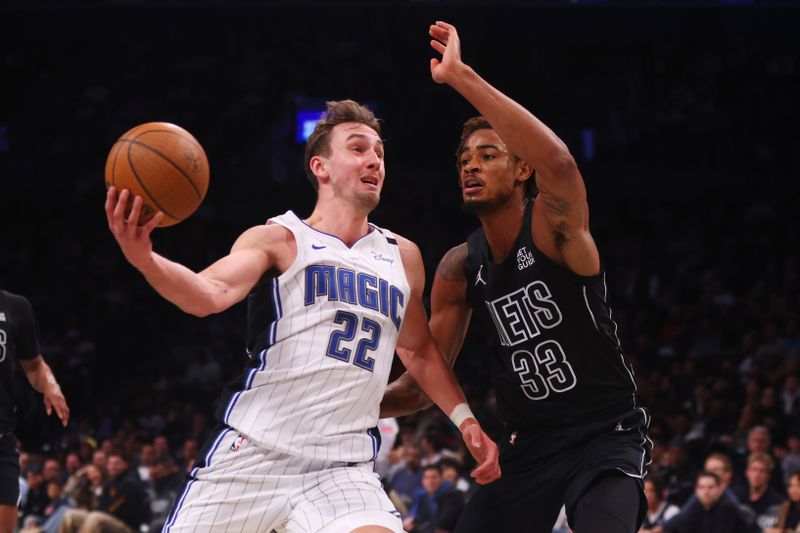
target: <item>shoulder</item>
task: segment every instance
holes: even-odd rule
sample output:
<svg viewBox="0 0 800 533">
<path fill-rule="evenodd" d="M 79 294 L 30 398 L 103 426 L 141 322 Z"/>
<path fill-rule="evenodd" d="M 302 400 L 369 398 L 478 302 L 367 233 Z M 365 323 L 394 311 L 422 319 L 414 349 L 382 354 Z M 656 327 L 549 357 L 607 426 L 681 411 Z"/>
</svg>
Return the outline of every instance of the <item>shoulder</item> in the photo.
<svg viewBox="0 0 800 533">
<path fill-rule="evenodd" d="M 394 236 L 397 241 L 397 244 L 402 258 L 405 265 L 422 265 L 422 258 L 420 249 L 416 243 L 400 235 L 395 233 Z"/>
<path fill-rule="evenodd" d="M 294 242 L 294 235 L 289 229 L 282 225 L 269 222 L 265 224 L 252 227 L 241 234 L 234 244 L 233 251 L 253 248 L 264 249 L 274 246 L 286 245 Z"/>
<path fill-rule="evenodd" d="M 468 246 L 466 242 L 452 248 L 446 252 L 440 261 L 437 270 L 437 274 L 446 280 L 451 281 L 465 281 L 464 266 L 468 256 Z"/>
</svg>

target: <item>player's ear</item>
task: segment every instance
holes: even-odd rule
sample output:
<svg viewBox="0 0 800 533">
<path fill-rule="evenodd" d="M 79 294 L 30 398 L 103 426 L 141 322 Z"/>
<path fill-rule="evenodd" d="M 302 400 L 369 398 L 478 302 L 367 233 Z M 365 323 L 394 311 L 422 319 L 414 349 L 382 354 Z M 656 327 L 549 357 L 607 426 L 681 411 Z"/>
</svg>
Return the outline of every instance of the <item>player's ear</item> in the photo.
<svg viewBox="0 0 800 533">
<path fill-rule="evenodd" d="M 516 165 L 516 176 L 518 180 L 523 181 L 533 178 L 532 177 L 534 169 L 530 164 L 523 160 L 519 159 Z"/>
<path fill-rule="evenodd" d="M 312 172 L 317 178 L 320 181 L 326 180 L 330 177 L 327 168 L 327 163 L 326 159 L 318 155 L 314 155 L 310 160 L 309 165 Z"/>
</svg>

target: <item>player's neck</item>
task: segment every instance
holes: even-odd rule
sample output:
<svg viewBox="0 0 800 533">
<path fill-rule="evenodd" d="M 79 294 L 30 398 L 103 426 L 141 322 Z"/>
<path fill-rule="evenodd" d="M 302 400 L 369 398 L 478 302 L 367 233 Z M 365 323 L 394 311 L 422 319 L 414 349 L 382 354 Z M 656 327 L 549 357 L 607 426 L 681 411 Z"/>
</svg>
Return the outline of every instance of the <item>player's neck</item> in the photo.
<svg viewBox="0 0 800 533">
<path fill-rule="evenodd" d="M 329 202 L 327 205 L 317 205 L 312 213 L 304 222 L 316 230 L 338 237 L 350 247 L 371 230 L 366 215 Z"/>
<path fill-rule="evenodd" d="M 488 245 L 492 255 L 492 260 L 497 263 L 502 262 L 509 254 L 517 239 L 525 214 L 525 204 L 518 202 L 510 202 L 501 208 L 488 213 L 483 213 L 479 216 Z"/>
</svg>

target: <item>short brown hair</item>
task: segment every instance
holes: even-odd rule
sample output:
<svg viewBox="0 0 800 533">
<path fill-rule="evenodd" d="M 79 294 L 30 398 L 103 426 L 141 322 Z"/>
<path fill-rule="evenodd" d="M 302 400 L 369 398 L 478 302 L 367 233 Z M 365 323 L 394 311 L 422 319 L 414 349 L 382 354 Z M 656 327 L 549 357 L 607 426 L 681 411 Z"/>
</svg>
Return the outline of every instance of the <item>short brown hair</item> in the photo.
<svg viewBox="0 0 800 533">
<path fill-rule="evenodd" d="M 456 165 L 459 176 L 462 169 L 461 155 L 467 140 L 475 131 L 483 129 L 494 129 L 488 121 L 483 116 L 474 116 L 466 121 L 463 125 L 458 147 L 456 151 Z M 535 197 L 538 191 L 535 184 L 534 176 L 532 175 L 527 181 L 525 195 L 530 198 Z M 516 154 L 509 153 L 515 162 L 521 160 Z"/>
<path fill-rule="evenodd" d="M 747 460 L 747 464 L 748 468 L 752 463 L 760 462 L 769 472 L 772 472 L 775 466 L 775 463 L 773 459 L 769 454 L 762 452 L 756 452 L 749 455 Z"/>
<path fill-rule="evenodd" d="M 318 154 L 326 157 L 330 155 L 330 148 L 329 135 L 336 125 L 350 122 L 361 123 L 375 130 L 381 136 L 380 121 L 370 109 L 352 100 L 346 100 L 326 102 L 326 111 L 317 123 L 315 128 L 306 143 L 304 159 L 306 174 L 315 190 L 319 189 L 318 181 L 310 167 L 310 159 Z"/>
</svg>

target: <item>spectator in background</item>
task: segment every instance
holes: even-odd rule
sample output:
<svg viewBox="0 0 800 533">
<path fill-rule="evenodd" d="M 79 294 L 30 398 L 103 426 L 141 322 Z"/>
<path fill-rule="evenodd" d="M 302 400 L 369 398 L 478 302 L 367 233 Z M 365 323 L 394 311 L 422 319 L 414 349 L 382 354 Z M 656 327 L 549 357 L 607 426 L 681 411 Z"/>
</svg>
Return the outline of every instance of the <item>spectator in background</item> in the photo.
<svg viewBox="0 0 800 533">
<path fill-rule="evenodd" d="M 747 486 L 746 490 L 737 489 L 736 494 L 742 505 L 751 509 L 755 516 L 756 523 L 762 530 L 775 524 L 777 512 L 775 508 L 783 502 L 783 495 L 770 486 L 769 482 L 774 466 L 774 461 L 769 454 L 762 452 L 757 452 L 750 455 L 748 459 L 745 474 L 747 481 Z"/>
<path fill-rule="evenodd" d="M 463 494 L 443 479 L 441 467 L 437 464 L 424 466 L 423 470 L 422 483 L 424 489 L 416 494 L 408 516 L 404 517 L 403 524 L 405 529 L 412 533 L 445 533 L 454 531 L 458 519 L 464 507 L 464 501 Z"/>
<path fill-rule="evenodd" d="M 43 479 L 45 483 L 58 482 L 61 486 L 66 480 L 66 473 L 62 468 L 58 460 L 51 458 L 45 460 L 42 473 L 43 473 Z"/>
<path fill-rule="evenodd" d="M 668 446 L 663 460 L 664 468 L 662 468 L 661 473 L 667 487 L 668 495 L 668 501 L 680 507 L 692 496 L 693 490 L 693 480 L 696 475 L 696 469 L 691 463 L 685 449 L 684 445 L 677 443 L 673 443 Z"/>
<path fill-rule="evenodd" d="M 719 478 L 713 472 L 703 471 L 696 478 L 695 494 L 700 505 L 694 507 L 683 523 L 674 529 L 666 523 L 662 528 L 656 528 L 654 532 L 683 533 L 749 533 L 750 527 L 735 505 L 726 498 L 722 498 L 722 491 Z"/>
<path fill-rule="evenodd" d="M 451 483 L 453 487 L 465 494 L 468 494 L 473 487 L 471 483 L 466 479 L 461 470 L 461 465 L 459 462 L 452 458 L 445 457 L 439 462 L 444 480 Z"/>
<path fill-rule="evenodd" d="M 782 495 L 785 494 L 785 483 L 782 469 L 771 452 L 772 442 L 770 431 L 766 426 L 759 425 L 751 428 L 747 434 L 746 451 L 736 456 L 733 463 L 734 467 L 734 480 L 733 484 L 737 494 L 745 492 L 747 486 L 746 471 L 749 466 L 749 460 L 753 453 L 762 453 L 768 455 L 772 461 L 773 467 L 771 470 L 769 482 L 771 487 Z"/>
<path fill-rule="evenodd" d="M 415 444 L 406 444 L 403 448 L 403 466 L 394 472 L 390 479 L 389 484 L 391 490 L 390 494 L 396 504 L 401 502 L 403 507 L 407 510 L 410 506 L 417 491 L 422 488 L 421 451 L 420 447 Z M 397 509 L 403 514 L 403 509 Z"/>
<path fill-rule="evenodd" d="M 782 454 L 781 461 L 782 469 L 784 473 L 785 481 L 786 485 L 788 486 L 791 474 L 795 472 L 800 472 L 800 433 L 795 429 L 788 434 L 785 449 Z"/>
<path fill-rule="evenodd" d="M 647 513 L 640 529 L 638 533 L 652 533 L 656 527 L 662 526 L 671 518 L 679 513 L 679 508 L 675 505 L 665 501 L 665 490 L 663 480 L 657 476 L 648 476 L 644 481 L 644 491 L 647 502 Z"/>
<path fill-rule="evenodd" d="M 788 499 L 778 507 L 778 519 L 774 526 L 766 529 L 764 533 L 791 533 L 800 531 L 800 472 L 795 472 L 790 475 L 788 486 Z"/>
<path fill-rule="evenodd" d="M 44 514 L 45 508 L 49 505 L 50 501 L 47 495 L 47 487 L 44 481 L 42 470 L 42 465 L 38 463 L 32 463 L 27 472 L 26 479 L 28 487 L 27 497 L 25 504 L 22 508 L 22 517 L 35 516 L 41 518 Z"/>
<path fill-rule="evenodd" d="M 154 445 L 150 444 L 143 444 L 139 452 L 139 459 L 136 468 L 140 479 L 146 483 L 150 478 L 150 468 L 155 462 L 156 458 Z"/>
<path fill-rule="evenodd" d="M 194 464 L 199 447 L 198 439 L 191 437 L 185 440 L 181 449 L 179 456 L 179 461 L 181 472 L 187 473 L 191 470 Z"/>
<path fill-rule="evenodd" d="M 176 500 L 184 479 L 184 472 L 180 470 L 174 460 L 170 457 L 165 457 L 155 462 L 149 470 L 150 477 L 147 486 L 152 514 L 151 521 L 149 525 L 150 531 L 160 531 L 166 521 L 172 502 Z"/>
<path fill-rule="evenodd" d="M 104 485 L 97 507 L 89 512 L 76 509 L 66 513 L 62 522 L 60 532 L 71 533 L 97 531 L 106 531 L 116 533 L 132 533 L 139 530 L 142 524 L 148 524 L 151 516 L 150 504 L 144 486 L 136 473 L 129 468 L 128 462 L 120 452 L 112 451 L 108 457 L 108 468 L 109 478 Z"/>
</svg>

